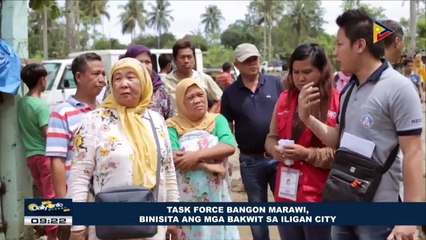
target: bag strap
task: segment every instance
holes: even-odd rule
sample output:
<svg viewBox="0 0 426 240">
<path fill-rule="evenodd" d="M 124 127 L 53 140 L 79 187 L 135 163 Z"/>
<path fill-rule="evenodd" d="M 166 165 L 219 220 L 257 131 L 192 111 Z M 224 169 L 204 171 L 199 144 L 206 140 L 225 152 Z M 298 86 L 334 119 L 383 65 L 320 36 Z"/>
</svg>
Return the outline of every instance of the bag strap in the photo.
<svg viewBox="0 0 426 240">
<path fill-rule="evenodd" d="M 153 191 L 155 196 L 156 196 L 156 200 L 158 200 L 159 191 L 158 188 L 159 188 L 161 164 L 161 145 L 160 145 L 156 129 L 149 111 L 148 112 L 150 124 L 152 129 L 156 144 L 157 148 L 157 169 L 156 180 L 156 184 Z"/>
<path fill-rule="evenodd" d="M 382 167 L 382 169 L 381 173 L 383 174 L 387 172 L 393 164 L 396 159 L 399 149 L 399 144 L 397 144 L 391 152 L 387 159 L 385 163 Z"/>
<path fill-rule="evenodd" d="M 342 106 L 342 110 L 340 114 L 341 114 L 341 121 L 339 125 L 339 134 L 340 138 L 342 137 L 342 133 L 344 129 L 345 125 L 345 116 L 348 103 L 352 92 L 355 86 L 355 82 L 352 82 L 346 95 Z"/>
<path fill-rule="evenodd" d="M 345 116 L 348 103 L 353 89 L 354 89 L 355 83 L 354 81 L 349 88 L 344 100 L 341 113 L 341 123 L 339 128 L 339 133 L 340 139 L 345 126 Z M 396 159 L 399 149 L 399 144 L 397 144 L 393 149 L 387 159 L 385 163 L 382 167 L 381 173 L 383 174 L 387 172 L 393 164 Z"/>
</svg>

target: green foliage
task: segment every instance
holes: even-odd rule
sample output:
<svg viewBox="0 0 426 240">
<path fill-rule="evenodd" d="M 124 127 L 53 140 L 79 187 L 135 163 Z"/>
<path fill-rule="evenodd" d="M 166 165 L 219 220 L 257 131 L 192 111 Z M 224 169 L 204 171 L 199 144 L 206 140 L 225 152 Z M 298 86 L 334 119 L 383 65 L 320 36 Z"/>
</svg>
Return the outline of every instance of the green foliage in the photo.
<svg viewBox="0 0 426 240">
<path fill-rule="evenodd" d="M 134 45 L 135 44 L 141 44 L 149 48 L 156 48 L 157 44 L 158 38 L 157 36 L 149 35 L 141 35 L 137 37 L 133 40 Z"/>
<path fill-rule="evenodd" d="M 100 35 L 96 30 L 96 26 L 100 25 L 103 22 L 101 21 L 102 17 L 107 17 L 105 18 L 110 19 L 110 15 L 107 10 L 107 4 L 108 0 L 98 0 L 94 1 L 84 0 L 79 2 L 78 6 L 79 8 L 79 18 L 84 27 L 84 28 L 87 33 L 86 35 L 89 37 L 89 32 L 92 32 L 91 39 L 96 39 L 96 37 Z"/>
<path fill-rule="evenodd" d="M 135 44 L 140 44 L 144 45 L 149 48 L 154 49 L 158 48 L 157 44 L 158 40 L 158 36 L 148 35 L 144 34 L 135 38 L 134 41 Z M 176 41 L 176 39 L 174 35 L 170 33 L 165 33 L 161 35 L 161 40 L 162 46 L 161 44 L 160 48 L 171 48 Z"/>
<path fill-rule="evenodd" d="M 161 44 L 160 48 L 172 48 L 176 41 L 176 37 L 171 33 L 165 33 L 161 34 Z"/>
<path fill-rule="evenodd" d="M 426 16 L 424 15 L 422 16 L 420 16 L 417 20 L 417 34 L 416 45 L 417 49 L 422 50 L 426 50 Z"/>
<path fill-rule="evenodd" d="M 260 45 L 262 40 L 260 36 L 260 38 L 256 38 L 254 34 L 243 20 L 238 20 L 233 24 L 229 25 L 229 27 L 220 35 L 221 44 L 232 49 L 234 49 L 241 43 L 247 42 L 252 43 L 256 45 Z"/>
<path fill-rule="evenodd" d="M 129 0 L 127 4 L 125 5 L 121 5 L 118 7 L 124 11 L 119 15 L 120 21 L 122 25 L 122 32 L 123 34 L 128 33 L 132 34 L 132 40 L 135 36 L 135 32 L 138 27 L 141 31 L 145 29 L 145 11 L 144 7 L 143 2 L 142 2 L 138 0 Z"/>
<path fill-rule="evenodd" d="M 233 62 L 234 56 L 234 52 L 233 50 L 220 45 L 214 45 L 209 47 L 208 51 L 203 54 L 203 63 L 205 68 L 216 68 L 214 67 L 220 68 L 224 62 Z"/>
<path fill-rule="evenodd" d="M 324 32 L 317 37 L 313 38 L 310 38 L 312 37 L 307 38 L 305 42 L 308 43 L 316 43 L 320 45 L 323 49 L 325 52 L 333 67 L 333 71 L 337 71 L 338 70 L 338 66 L 336 61 L 334 60 L 333 53 L 335 45 L 336 38 L 334 35 L 330 35 Z"/>
<path fill-rule="evenodd" d="M 219 8 L 215 5 L 209 5 L 208 7 L 207 5 L 205 13 L 201 14 L 201 22 L 204 26 L 204 31 L 206 34 L 206 36 L 210 36 L 216 33 L 220 30 L 220 22 L 224 19 L 222 14 Z"/>
<path fill-rule="evenodd" d="M 94 1 L 84 0 L 79 2 L 80 20 L 84 23 L 82 24 L 96 25 L 101 24 L 101 17 L 103 16 L 107 18 L 108 19 L 110 19 L 110 15 L 107 10 L 107 4 L 108 0 L 98 0 Z"/>
<path fill-rule="evenodd" d="M 102 38 L 95 40 L 92 47 L 93 50 L 97 50 L 114 49 L 126 49 L 127 47 L 127 45 L 121 44 L 118 39 L 113 38 L 109 39 L 102 37 Z"/>
<path fill-rule="evenodd" d="M 358 9 L 362 10 L 367 13 L 374 18 L 379 20 L 383 20 L 387 18 L 384 13 L 385 9 L 382 7 L 373 7 L 368 4 L 364 3 L 361 3 L 360 0 L 344 0 L 342 5 L 343 9 L 343 11 L 346 11 L 350 9 Z"/>
<path fill-rule="evenodd" d="M 67 57 L 66 49 L 66 38 L 65 23 L 59 19 L 53 19 L 48 17 L 47 21 L 48 53 L 49 58 L 53 59 L 55 58 L 59 59 Z M 28 20 L 28 49 L 30 58 L 35 58 L 43 55 L 43 39 L 42 37 L 44 24 L 43 17 L 44 12 L 42 8 L 41 10 L 30 10 Z M 76 33 L 78 37 L 79 43 L 83 50 L 88 48 L 86 47 L 90 37 L 86 31 L 82 30 Z"/>
<path fill-rule="evenodd" d="M 203 52 L 208 50 L 209 46 L 208 42 L 203 36 L 199 35 L 188 35 L 190 34 L 183 36 L 183 39 L 186 39 L 192 42 L 195 46 L 197 48 L 201 49 Z"/>
<path fill-rule="evenodd" d="M 52 19 L 56 19 L 62 15 L 62 14 L 55 0 L 30 0 L 29 2 L 29 6 L 31 10 L 43 12 L 45 7 L 47 8 L 49 15 L 50 18 Z"/>
<path fill-rule="evenodd" d="M 324 12 L 320 5 L 320 1 L 297 1 L 293 2 L 289 2 L 287 10 L 288 14 L 286 20 L 289 21 L 291 27 L 295 32 L 295 36 L 296 46 L 303 42 L 305 38 L 310 37 L 314 37 L 318 35 L 318 33 L 323 32 L 322 26 L 324 22 L 323 18 Z"/>
<path fill-rule="evenodd" d="M 53 59 L 57 59 L 66 58 L 65 26 L 64 22 L 61 24 L 54 22 L 52 26 L 48 30 L 49 47 L 48 50 L 49 57 Z M 29 58 L 32 58 L 38 56 L 43 55 L 43 42 L 41 33 L 35 33 L 35 29 L 29 28 L 28 41 L 31 44 L 28 44 Z"/>
<path fill-rule="evenodd" d="M 148 26 L 153 27 L 157 31 L 159 36 L 161 36 L 161 33 L 167 31 L 170 26 L 170 21 L 172 21 L 175 19 L 171 16 L 170 3 L 166 0 L 156 0 L 156 4 L 155 6 L 151 4 L 150 3 L 151 10 L 152 11 L 148 12 L 147 18 L 147 22 Z M 158 38 L 157 37 L 158 41 L 157 47 L 161 49 L 161 43 L 162 37 Z"/>
<path fill-rule="evenodd" d="M 151 10 L 147 15 L 147 22 L 148 26 L 153 27 L 154 27 L 154 29 L 158 31 L 163 31 L 161 30 L 167 31 L 170 26 L 170 21 L 172 21 L 175 19 L 171 16 L 170 3 L 166 0 L 156 0 L 156 5 L 150 4 Z"/>
<path fill-rule="evenodd" d="M 255 0 L 250 3 L 249 8 L 253 9 L 253 14 L 254 12 L 257 19 L 257 23 L 260 24 L 264 22 L 265 24 L 268 28 L 272 27 L 273 23 L 278 19 L 284 7 L 284 1 L 268 0 Z M 291 2 L 287 2 L 286 4 L 290 3 Z"/>
</svg>

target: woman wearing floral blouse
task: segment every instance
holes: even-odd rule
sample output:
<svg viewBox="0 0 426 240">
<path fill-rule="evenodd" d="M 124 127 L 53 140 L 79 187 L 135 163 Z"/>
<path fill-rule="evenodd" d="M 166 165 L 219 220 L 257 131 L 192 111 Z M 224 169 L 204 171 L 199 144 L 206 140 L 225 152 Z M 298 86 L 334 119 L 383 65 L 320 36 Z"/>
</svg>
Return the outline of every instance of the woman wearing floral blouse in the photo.
<svg viewBox="0 0 426 240">
<path fill-rule="evenodd" d="M 99 108 L 90 113 L 83 119 L 80 127 L 76 133 L 74 144 L 74 156 L 68 184 L 68 198 L 72 198 L 73 202 L 86 202 L 89 194 L 89 185 L 93 184 L 94 195 L 107 188 L 125 186 L 143 186 L 147 188 L 153 188 L 156 184 L 156 172 L 160 170 L 159 194 L 158 202 L 179 202 L 179 196 L 170 142 L 168 132 L 163 119 L 159 114 L 147 108 L 151 99 L 153 86 L 147 69 L 137 60 L 130 58 L 123 58 L 114 65 L 111 71 L 110 87 L 112 85 L 112 93 L 106 99 Z M 71 239 L 83 239 L 86 233 L 85 226 L 72 226 Z M 157 166 L 157 147 L 151 125 L 150 117 L 154 125 L 155 131 L 159 138 L 161 157 L 161 166 Z M 158 226 L 158 233 L 151 239 L 165 239 L 166 226 Z M 96 239 L 94 228 L 90 226 L 89 239 Z"/>
</svg>

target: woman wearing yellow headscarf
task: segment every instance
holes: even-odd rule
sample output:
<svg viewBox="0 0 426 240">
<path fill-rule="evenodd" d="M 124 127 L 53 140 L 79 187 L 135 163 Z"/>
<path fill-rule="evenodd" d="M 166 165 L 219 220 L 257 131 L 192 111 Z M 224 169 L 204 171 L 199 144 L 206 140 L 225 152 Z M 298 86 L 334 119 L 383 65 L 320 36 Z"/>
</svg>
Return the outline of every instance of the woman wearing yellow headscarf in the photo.
<svg viewBox="0 0 426 240">
<path fill-rule="evenodd" d="M 123 58 L 114 65 L 111 71 L 110 84 L 112 91 L 99 108 L 88 114 L 82 121 L 80 126 L 75 135 L 74 148 L 74 155 L 68 183 L 68 192 L 67 196 L 75 202 L 83 202 L 87 201 L 90 183 L 92 183 L 95 195 L 104 189 L 123 186 L 143 186 L 151 189 L 157 184 L 156 179 L 157 171 L 160 171 L 159 195 L 157 202 L 175 202 L 180 201 L 176 181 L 176 177 L 168 133 L 163 118 L 157 113 L 147 109 L 153 92 L 152 82 L 146 68 L 137 59 Z M 85 230 L 85 226 L 72 226 L 71 239 L 81 239 Z M 152 239 L 165 239 L 166 226 L 158 226 L 158 232 Z M 157 148 L 160 148 L 162 165 L 157 167 Z M 150 117 L 159 140 L 160 146 L 157 146 L 151 124 Z M 89 239 L 96 239 L 95 234 L 89 234 Z"/>
<path fill-rule="evenodd" d="M 418 54 L 416 54 L 414 60 L 413 72 L 419 75 L 420 77 L 422 87 L 425 91 L 426 72 L 426 67 L 424 63 L 423 63 L 421 58 L 422 58 L 420 53 Z"/>
<path fill-rule="evenodd" d="M 176 101 L 178 116 L 172 118 L 167 120 L 167 124 L 174 154 L 174 161 L 176 166 L 180 198 L 182 202 L 231 202 L 228 181 L 224 175 L 226 175 L 227 157 L 233 154 L 235 150 L 235 140 L 227 121 L 222 115 L 207 112 L 207 96 L 197 80 L 188 78 L 180 81 L 176 87 Z M 179 236 L 185 239 L 198 239 L 202 240 L 215 239 L 239 239 L 239 234 L 236 226 L 182 226 Z"/>
</svg>

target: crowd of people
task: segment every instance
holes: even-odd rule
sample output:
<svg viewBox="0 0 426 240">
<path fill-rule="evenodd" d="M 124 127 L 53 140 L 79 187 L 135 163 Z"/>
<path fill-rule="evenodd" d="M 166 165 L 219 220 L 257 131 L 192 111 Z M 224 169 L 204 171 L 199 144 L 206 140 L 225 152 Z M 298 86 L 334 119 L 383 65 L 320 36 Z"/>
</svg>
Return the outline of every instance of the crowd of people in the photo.
<svg viewBox="0 0 426 240">
<path fill-rule="evenodd" d="M 105 68 L 101 57 L 95 53 L 86 53 L 74 58 L 71 68 L 77 88 L 76 94 L 56 106 L 52 113 L 40 97 L 46 86 L 47 71 L 39 64 L 28 64 L 21 70 L 21 78 L 30 90 L 20 101 L 18 108 L 22 138 L 26 149 L 27 164 L 35 184 L 45 199 L 68 198 L 76 202 L 90 202 L 107 189 L 124 186 L 141 186 L 158 191 L 156 202 L 231 202 L 229 175 L 231 169 L 228 159 L 238 148 L 241 177 L 249 202 L 268 202 L 268 187 L 273 193 L 275 202 L 322 202 L 325 195 L 337 150 L 347 141 L 367 141 L 375 147 L 366 159 L 383 165 L 394 148 L 400 149 L 389 169 L 384 173 L 371 201 L 378 202 L 420 202 L 424 196 L 424 155 L 421 136 L 423 126 L 421 101 L 424 101 L 426 71 L 421 54 L 403 58 L 404 33 L 398 23 L 390 20 L 382 23 L 395 31 L 382 42 L 373 43 L 373 18 L 360 10 L 348 10 L 337 18 L 338 31 L 333 54 L 340 67 L 335 74 L 325 51 L 316 43 L 303 43 L 293 51 L 282 78 L 260 73 L 261 55 L 254 44 L 242 43 L 236 47 L 234 62 L 222 64 L 223 72 L 214 80 L 204 73 L 195 70 L 195 47 L 189 40 L 179 40 L 173 47 L 173 57 L 161 56 L 159 60 L 161 72 L 157 73 L 153 70 L 150 49 L 141 45 L 131 45 L 110 70 Z M 369 240 L 414 239 L 417 233 L 417 226 L 321 226 L 279 225 L 278 229 L 281 240 Z M 237 226 L 218 226 L 158 226 L 158 232 L 149 239 L 240 239 Z M 65 227 L 47 226 L 46 231 L 48 240 L 65 239 L 78 240 L 97 239 L 95 226 L 79 226 Z M 270 240 L 268 226 L 250 225 L 253 240 Z M 112 92 L 101 102 L 97 102 L 96 97 L 106 85 L 105 71 L 112 71 L 107 83 Z M 239 75 L 235 80 L 230 73 L 232 66 L 239 70 Z M 400 63 L 403 67 L 400 73 L 396 70 Z"/>
</svg>

